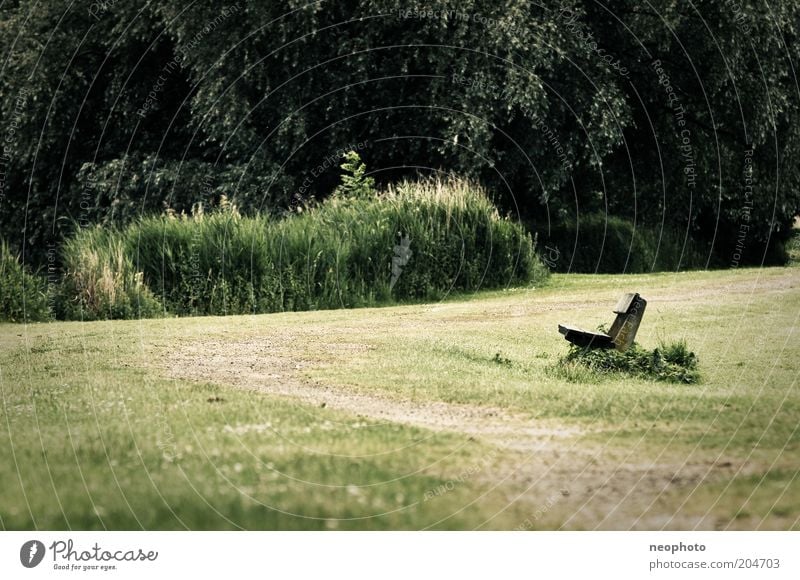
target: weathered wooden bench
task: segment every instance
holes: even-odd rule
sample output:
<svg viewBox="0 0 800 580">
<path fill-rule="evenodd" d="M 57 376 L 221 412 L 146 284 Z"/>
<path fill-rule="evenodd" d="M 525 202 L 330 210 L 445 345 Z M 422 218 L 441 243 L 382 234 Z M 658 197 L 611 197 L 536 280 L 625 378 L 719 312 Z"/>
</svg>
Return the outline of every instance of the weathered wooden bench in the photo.
<svg viewBox="0 0 800 580">
<path fill-rule="evenodd" d="M 626 351 L 633 343 L 646 307 L 647 301 L 637 293 L 627 293 L 620 299 L 613 311 L 617 316 L 607 334 L 605 333 L 584 330 L 570 325 L 559 325 L 559 332 L 564 335 L 566 340 L 578 346 L 589 348 L 614 348 L 620 351 Z"/>
</svg>

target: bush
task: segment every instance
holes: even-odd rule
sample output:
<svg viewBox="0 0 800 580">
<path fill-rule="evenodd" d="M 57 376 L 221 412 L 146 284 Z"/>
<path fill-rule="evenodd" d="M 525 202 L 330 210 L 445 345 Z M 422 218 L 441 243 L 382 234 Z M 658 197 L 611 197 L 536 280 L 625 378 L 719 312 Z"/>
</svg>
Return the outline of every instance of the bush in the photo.
<svg viewBox="0 0 800 580">
<path fill-rule="evenodd" d="M 375 183 L 373 178 L 367 176 L 366 167 L 357 152 L 350 151 L 344 155 L 345 162 L 340 166 L 345 172 L 341 177 L 342 182 L 334 192 L 334 196 L 357 199 L 361 198 L 363 199 L 372 197 L 375 193 L 374 187 Z"/>
<path fill-rule="evenodd" d="M 621 373 L 640 378 L 658 381 L 691 384 L 699 381 L 699 373 L 697 369 L 697 357 L 693 352 L 689 351 L 685 342 L 681 341 L 669 344 L 664 344 L 652 351 L 644 349 L 635 344 L 623 352 L 612 349 L 588 349 L 571 345 L 569 353 L 559 361 L 559 365 L 569 376 L 571 367 L 580 366 L 596 374 Z"/>
<path fill-rule="evenodd" d="M 600 214 L 589 214 L 575 222 L 566 222 L 552 227 L 546 246 L 557 249 L 556 255 L 551 252 L 550 264 L 556 271 L 590 273 L 638 273 L 686 269 L 692 267 L 705 267 L 705 259 L 691 241 L 684 245 L 682 237 L 670 231 L 656 231 L 617 217 Z"/>
<path fill-rule="evenodd" d="M 335 195 L 317 206 L 279 220 L 262 216 L 242 217 L 232 205 L 214 213 L 144 218 L 122 231 L 84 235 L 70 242 L 71 251 L 80 256 L 91 256 L 94 252 L 124 251 L 125 260 L 117 262 L 132 272 L 142 272 L 144 282 L 163 302 L 168 310 L 177 314 L 227 314 L 354 307 L 403 300 L 436 300 L 455 290 L 470 291 L 544 280 L 548 272 L 536 258 L 533 240 L 522 226 L 502 217 L 480 188 L 460 180 L 405 183 L 372 197 Z M 88 280 L 78 288 L 86 296 L 92 282 Z M 97 269 L 96 262 L 85 262 L 90 271 Z M 74 279 L 85 277 L 77 270 L 70 276 Z"/>
<path fill-rule="evenodd" d="M 788 265 L 795 266 L 800 265 L 800 230 L 796 226 L 786 246 Z"/>
<path fill-rule="evenodd" d="M 11 322 L 30 322 L 45 321 L 50 319 L 50 313 L 45 280 L 28 272 L 19 261 L 18 257 L 13 255 L 5 241 L 0 241 L 0 320 Z"/>
<path fill-rule="evenodd" d="M 125 250 L 120 233 L 112 229 L 95 228 L 79 230 L 75 236 L 65 242 L 62 251 L 65 271 L 63 280 L 56 298 L 56 312 L 59 318 L 85 320 L 142 318 L 158 316 L 164 309 L 143 282 L 142 273 L 135 270 L 131 258 Z"/>
</svg>

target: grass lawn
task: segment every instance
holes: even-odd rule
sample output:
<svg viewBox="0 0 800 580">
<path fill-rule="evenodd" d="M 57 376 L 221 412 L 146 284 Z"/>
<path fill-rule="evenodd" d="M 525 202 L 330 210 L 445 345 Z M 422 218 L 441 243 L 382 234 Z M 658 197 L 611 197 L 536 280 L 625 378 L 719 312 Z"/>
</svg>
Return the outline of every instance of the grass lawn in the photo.
<svg viewBox="0 0 800 580">
<path fill-rule="evenodd" d="M 0 526 L 4 529 L 632 529 L 800 529 L 800 395 L 797 388 L 800 354 L 800 267 L 643 275 L 555 275 L 545 287 L 457 296 L 436 304 L 248 316 L 0 326 Z M 637 340 L 644 348 L 683 338 L 700 359 L 701 383 L 694 385 L 655 383 L 618 376 L 565 373 L 556 365 L 568 346 L 556 329 L 560 321 L 591 328 L 612 321 L 611 307 L 624 291 L 639 291 L 649 302 Z"/>
</svg>

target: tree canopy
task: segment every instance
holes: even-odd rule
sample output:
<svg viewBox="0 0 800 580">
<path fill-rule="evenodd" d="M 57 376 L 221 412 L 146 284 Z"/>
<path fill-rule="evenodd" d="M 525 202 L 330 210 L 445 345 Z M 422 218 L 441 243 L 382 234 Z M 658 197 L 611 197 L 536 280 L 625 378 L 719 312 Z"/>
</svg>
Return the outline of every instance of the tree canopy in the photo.
<svg viewBox="0 0 800 580">
<path fill-rule="evenodd" d="M 143 213 L 189 210 L 195 203 L 214 204 L 224 195 L 245 212 L 281 213 L 300 202 L 332 194 L 344 152 L 356 150 L 378 184 L 420 174 L 451 172 L 480 180 L 495 192 L 497 204 L 534 226 L 544 247 L 553 226 L 599 212 L 676 235 L 707 257 L 706 263 L 726 266 L 780 259 L 780 249 L 800 208 L 798 81 L 800 6 L 792 0 L 619 1 L 610 6 L 597 1 L 453 0 L 412 1 L 366 0 L 219 3 L 206 0 L 136 4 L 112 0 L 61 2 L 18 0 L 0 5 L 2 131 L 0 209 L 2 236 L 36 262 L 71 229 L 93 223 L 126 223 Z"/>
</svg>

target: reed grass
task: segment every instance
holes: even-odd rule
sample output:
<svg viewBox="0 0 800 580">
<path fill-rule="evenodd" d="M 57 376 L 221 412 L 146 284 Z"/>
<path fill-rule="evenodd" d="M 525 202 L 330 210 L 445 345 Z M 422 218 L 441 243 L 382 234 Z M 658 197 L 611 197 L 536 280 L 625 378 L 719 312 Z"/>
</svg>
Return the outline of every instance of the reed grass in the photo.
<svg viewBox="0 0 800 580">
<path fill-rule="evenodd" d="M 484 190 L 472 183 L 458 179 L 404 182 L 368 198 L 335 196 L 313 207 L 308 206 L 282 219 L 261 215 L 242 217 L 231 204 L 211 214 L 199 208 L 190 215 L 165 215 L 144 217 L 122 230 L 96 230 L 76 236 L 67 246 L 70 288 L 80 296 L 79 304 L 95 313 L 108 312 L 112 317 L 145 314 L 146 309 L 132 309 L 131 291 L 149 306 L 156 295 L 168 312 L 181 315 L 217 315 L 357 307 L 407 301 L 438 300 L 452 292 L 471 292 L 540 282 L 549 274 L 534 253 L 534 241 L 522 225 L 500 215 Z"/>
<path fill-rule="evenodd" d="M 62 255 L 65 269 L 64 278 L 57 292 L 55 303 L 58 318 L 85 320 L 141 318 L 157 316 L 163 312 L 163 307 L 144 282 L 142 272 L 136 270 L 124 244 L 124 233 L 98 226 L 80 230 L 63 244 Z"/>
</svg>

